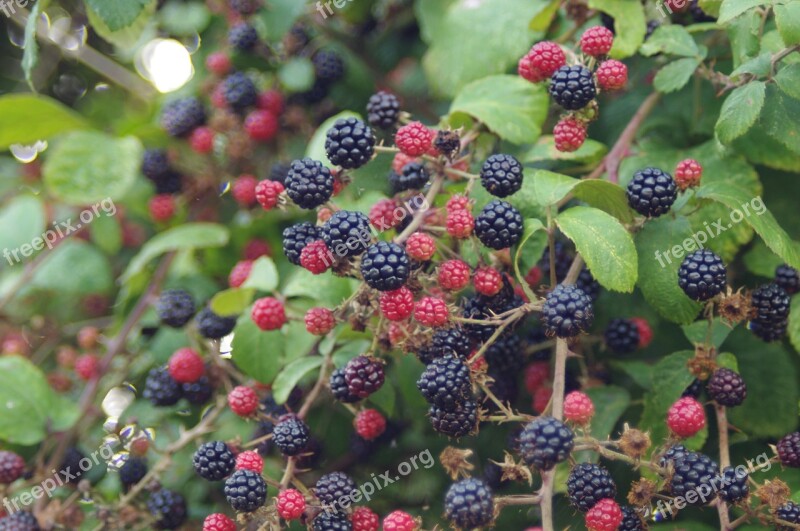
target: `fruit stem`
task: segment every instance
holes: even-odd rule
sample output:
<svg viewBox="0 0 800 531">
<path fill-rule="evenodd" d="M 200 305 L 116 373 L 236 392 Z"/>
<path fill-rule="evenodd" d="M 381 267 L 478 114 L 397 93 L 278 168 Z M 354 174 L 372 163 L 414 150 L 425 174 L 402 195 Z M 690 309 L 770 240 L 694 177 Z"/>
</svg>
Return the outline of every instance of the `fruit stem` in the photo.
<svg viewBox="0 0 800 531">
<path fill-rule="evenodd" d="M 402 243 L 412 234 L 417 230 L 422 223 L 427 212 L 432 206 L 435 198 L 443 186 L 444 180 L 444 176 L 441 174 L 437 174 L 434 179 L 428 192 L 425 198 L 425 203 L 429 208 L 418 210 L 409 224 L 395 239 L 395 243 Z"/>
<path fill-rule="evenodd" d="M 724 468 L 730 466 L 730 455 L 728 435 L 728 425 L 726 411 L 726 407 L 715 403 L 715 408 L 719 438 L 720 470 L 724 470 Z M 728 505 L 719 498 L 717 507 L 720 523 L 720 531 L 728 531 L 732 529 L 730 525 Z"/>
</svg>

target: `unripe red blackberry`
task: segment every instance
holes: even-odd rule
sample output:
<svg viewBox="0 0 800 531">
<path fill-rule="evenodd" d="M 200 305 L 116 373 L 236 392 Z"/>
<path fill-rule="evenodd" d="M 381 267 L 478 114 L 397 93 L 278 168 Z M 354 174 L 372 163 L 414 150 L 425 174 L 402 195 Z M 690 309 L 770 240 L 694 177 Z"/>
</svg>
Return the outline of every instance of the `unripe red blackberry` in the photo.
<svg viewBox="0 0 800 531">
<path fill-rule="evenodd" d="M 237 386 L 228 393 L 227 399 L 229 406 L 234 413 L 243 417 L 247 417 L 255 413 L 259 406 L 258 397 L 252 388 L 245 386 Z"/>
<path fill-rule="evenodd" d="M 336 320 L 334 314 L 330 309 L 319 307 L 308 309 L 304 317 L 304 321 L 307 331 L 312 334 L 320 336 L 328 334 L 336 325 Z"/>
<path fill-rule="evenodd" d="M 703 406 L 695 399 L 691 397 L 682 397 L 669 408 L 667 415 L 667 424 L 671 431 L 680 437 L 686 438 L 691 437 L 700 431 L 706 424 L 706 416 Z"/>
<path fill-rule="evenodd" d="M 263 459 L 257 451 L 253 450 L 241 451 L 236 457 L 235 464 L 235 470 L 240 470 L 244 469 L 253 471 L 260 474 L 262 472 L 264 464 Z"/>
<path fill-rule="evenodd" d="M 553 130 L 554 141 L 556 149 L 561 152 L 574 152 L 582 146 L 586 138 L 587 134 L 586 127 L 584 123 L 574 118 L 568 117 L 560 120 L 555 126 Z"/>
<path fill-rule="evenodd" d="M 252 269 L 253 261 L 251 260 L 244 260 L 237 262 L 230 272 L 228 279 L 229 286 L 232 288 L 238 288 L 246 281 L 249 276 Z"/>
<path fill-rule="evenodd" d="M 377 514 L 367 507 L 356 507 L 353 511 L 351 518 L 353 529 L 353 531 L 378 531 L 380 524 L 380 520 Z"/>
<path fill-rule="evenodd" d="M 580 42 L 581 49 L 585 54 L 596 57 L 608 54 L 613 44 L 614 34 L 608 29 L 602 26 L 595 26 L 587 29 L 581 37 Z"/>
<path fill-rule="evenodd" d="M 203 375 L 205 371 L 205 365 L 201 356 L 194 350 L 190 348 L 180 348 L 170 358 L 168 365 L 169 372 L 173 379 L 180 383 L 192 383 L 200 379 Z"/>
<path fill-rule="evenodd" d="M 563 406 L 565 419 L 579 425 L 584 425 L 588 423 L 594 415 L 595 411 L 594 405 L 590 397 L 581 391 L 572 391 L 565 396 Z"/>
<path fill-rule="evenodd" d="M 682 191 L 687 189 L 687 188 L 699 186 L 701 179 L 703 169 L 699 162 L 693 159 L 685 159 L 678 163 L 675 170 L 675 180 L 678 187 Z"/>
<path fill-rule="evenodd" d="M 475 221 L 470 211 L 465 209 L 456 210 L 448 211 L 446 219 L 446 229 L 448 234 L 453 237 L 459 239 L 463 239 L 467 238 L 473 233 Z"/>
<path fill-rule="evenodd" d="M 622 522 L 623 516 L 622 512 L 619 506 L 613 499 L 607 498 L 600 501 L 586 513 L 585 524 L 589 531 L 617 531 Z"/>
<path fill-rule="evenodd" d="M 280 195 L 285 191 L 284 186 L 280 182 L 268 180 L 265 179 L 257 183 L 254 191 L 257 202 L 261 205 L 264 210 L 270 210 L 276 207 L 280 201 Z"/>
<path fill-rule="evenodd" d="M 376 439 L 382 435 L 386 429 L 386 420 L 381 413 L 374 409 L 366 409 L 359 412 L 354 419 L 354 424 L 357 434 L 362 438 L 369 441 Z"/>
<path fill-rule="evenodd" d="M 395 135 L 395 143 L 402 153 L 412 157 L 418 157 L 425 154 L 430 150 L 434 135 L 433 131 L 428 128 L 420 122 L 415 121 L 401 127 Z"/>
<path fill-rule="evenodd" d="M 281 491 L 278 496 L 276 502 L 276 509 L 280 517 L 288 521 L 299 519 L 305 511 L 306 507 L 306 502 L 304 497 L 301 492 L 295 489 L 287 489 Z"/>
<path fill-rule="evenodd" d="M 254 323 L 262 330 L 268 331 L 280 329 L 287 321 L 283 303 L 274 297 L 264 297 L 255 301 L 252 308 L 251 317 Z"/>
<path fill-rule="evenodd" d="M 437 297 L 423 297 L 414 305 L 414 319 L 424 326 L 435 327 L 443 326 L 448 322 L 449 316 L 449 311 L 445 302 L 441 299 Z"/>
<path fill-rule="evenodd" d="M 439 285 L 446 290 L 458 291 L 466 287 L 469 283 L 471 272 L 469 266 L 461 260 L 455 259 L 444 261 L 439 267 L 438 278 Z"/>
<path fill-rule="evenodd" d="M 413 292 L 404 286 L 396 290 L 382 292 L 379 299 L 379 304 L 382 315 L 390 321 L 400 321 L 410 317 L 414 309 L 414 301 Z"/>
<path fill-rule="evenodd" d="M 534 45 L 527 54 L 520 59 L 518 63 L 518 74 L 527 80 L 536 83 L 544 81 L 552 76 L 558 69 L 566 64 L 566 57 L 563 51 L 559 45 L 553 42 L 547 41 L 542 41 Z"/>
<path fill-rule="evenodd" d="M 319 240 L 308 243 L 303 249 L 300 258 L 300 265 L 305 269 L 315 275 L 321 274 L 325 272 L 333 266 L 335 259 L 332 253 L 324 241 Z"/>
<path fill-rule="evenodd" d="M 614 91 L 624 88 L 628 79 L 628 73 L 627 66 L 623 63 L 612 58 L 601 63 L 596 72 L 599 87 L 603 90 L 608 91 Z"/>
<path fill-rule="evenodd" d="M 418 261 L 423 262 L 431 259 L 436 251 L 436 247 L 435 242 L 431 236 L 427 234 L 419 232 L 415 232 L 409 236 L 405 243 L 406 251 L 411 258 Z"/>
</svg>

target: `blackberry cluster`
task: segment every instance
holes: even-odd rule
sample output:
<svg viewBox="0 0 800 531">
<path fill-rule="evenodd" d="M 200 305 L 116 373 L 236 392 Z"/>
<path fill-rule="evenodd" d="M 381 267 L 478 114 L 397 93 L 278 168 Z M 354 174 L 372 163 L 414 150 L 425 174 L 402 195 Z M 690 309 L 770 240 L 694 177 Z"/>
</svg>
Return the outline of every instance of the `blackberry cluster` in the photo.
<svg viewBox="0 0 800 531">
<path fill-rule="evenodd" d="M 577 286 L 559 284 L 553 291 L 548 294 L 542 309 L 541 321 L 546 333 L 550 336 L 554 335 L 561 338 L 575 337 L 582 332 L 587 331 L 594 319 L 593 306 L 590 298 Z"/>
<path fill-rule="evenodd" d="M 783 289 L 787 294 L 792 295 L 800 291 L 800 275 L 797 270 L 785 264 L 784 264 L 777 267 L 775 271 L 775 283 Z"/>
<path fill-rule="evenodd" d="M 314 209 L 329 200 L 333 193 L 334 179 L 329 169 L 320 162 L 309 158 L 292 161 L 285 183 L 286 191 L 290 199 L 302 209 Z"/>
<path fill-rule="evenodd" d="M 0 518 L 0 531 L 42 531 L 35 516 L 30 511 L 17 511 L 9 515 Z"/>
<path fill-rule="evenodd" d="M 571 504 L 583 512 L 587 512 L 600 500 L 606 498 L 614 498 L 616 494 L 616 485 L 609 472 L 606 468 L 596 464 L 588 463 L 582 463 L 575 466 L 571 471 L 567 480 L 567 491 Z"/>
<path fill-rule="evenodd" d="M 202 444 L 193 455 L 193 466 L 198 475 L 209 481 L 218 481 L 228 476 L 235 469 L 235 458 L 229 447 L 223 441 L 213 441 Z"/>
<path fill-rule="evenodd" d="M 510 247 L 519 242 L 523 232 L 523 219 L 519 211 L 509 203 L 501 200 L 493 200 L 486 205 L 475 219 L 474 231 L 481 243 L 492 249 L 498 250 Z"/>
<path fill-rule="evenodd" d="M 359 119 L 351 117 L 338 119 L 328 131 L 326 136 L 325 149 L 330 162 L 345 169 L 356 169 L 370 161 L 374 153 L 375 138 L 369 126 Z"/>
<path fill-rule="evenodd" d="M 239 50 L 244 51 L 249 51 L 254 48 L 258 41 L 258 35 L 254 27 L 247 23 L 243 22 L 232 27 L 228 34 L 228 41 L 230 45 Z"/>
<path fill-rule="evenodd" d="M 627 319 L 618 318 L 611 321 L 604 332 L 604 337 L 606 345 L 613 353 L 624 354 L 634 352 L 638 347 L 640 339 L 638 328 L 633 322 Z"/>
<path fill-rule="evenodd" d="M 626 193 L 629 205 L 640 214 L 649 218 L 660 216 L 668 212 L 677 197 L 677 185 L 671 175 L 657 168 L 649 167 L 642 170 L 637 171 L 628 185 Z"/>
<path fill-rule="evenodd" d="M 729 503 L 735 503 L 747 498 L 749 494 L 748 475 L 746 471 L 741 474 L 732 466 L 727 466 L 722 471 L 722 479 L 719 494 L 720 498 Z"/>
<path fill-rule="evenodd" d="M 191 295 L 185 290 L 173 289 L 162 292 L 156 304 L 156 312 L 161 322 L 166 325 L 175 328 L 182 328 L 192 317 L 196 311 L 195 303 Z"/>
<path fill-rule="evenodd" d="M 747 387 L 744 381 L 740 375 L 734 371 L 726 368 L 719 368 L 713 374 L 709 380 L 706 388 L 708 395 L 720 405 L 728 407 L 734 407 L 740 405 L 747 398 Z"/>
<path fill-rule="evenodd" d="M 219 339 L 228 335 L 232 332 L 235 327 L 237 320 L 236 316 L 227 317 L 218 315 L 212 311 L 210 307 L 207 306 L 199 312 L 195 318 L 198 330 L 201 336 L 208 339 Z"/>
<path fill-rule="evenodd" d="M 256 87 L 252 80 L 245 74 L 241 72 L 234 72 L 225 78 L 222 83 L 222 92 L 225 100 L 230 107 L 237 111 L 242 111 L 256 104 L 258 96 Z"/>
<path fill-rule="evenodd" d="M 558 104 L 567 110 L 578 110 L 587 106 L 596 97 L 596 87 L 591 70 L 579 65 L 572 66 L 562 66 L 552 75 L 549 90 L 550 94 Z"/>
<path fill-rule="evenodd" d="M 340 368 L 333 371 L 330 376 L 329 383 L 331 391 L 335 399 L 344 403 L 351 403 L 358 402 L 360 398 L 350 393 L 348 385 L 345 378 L 345 370 Z"/>
<path fill-rule="evenodd" d="M 520 455 L 527 464 L 542 471 L 550 470 L 557 464 L 566 460 L 574 447 L 574 435 L 571 429 L 562 422 L 552 417 L 539 417 L 526 425 L 519 436 L 518 449 Z"/>
<path fill-rule="evenodd" d="M 147 473 L 147 466 L 146 462 L 143 458 L 133 457 L 129 457 L 119 470 L 119 477 L 124 491 L 126 492 L 144 478 Z"/>
<path fill-rule="evenodd" d="M 396 96 L 390 93 L 384 91 L 380 91 L 370 97 L 366 107 L 368 120 L 371 125 L 378 128 L 387 130 L 391 129 L 396 125 L 400 111 L 400 105 Z"/>
<path fill-rule="evenodd" d="M 408 190 L 421 190 L 429 181 L 430 176 L 423 163 L 419 162 L 410 162 L 403 166 L 399 174 L 392 171 L 389 175 L 389 181 L 392 191 L 396 193 Z"/>
<path fill-rule="evenodd" d="M 362 259 L 360 268 L 363 279 L 370 287 L 379 291 L 389 291 L 397 289 L 404 285 L 410 274 L 410 260 L 404 248 L 398 244 L 381 241 L 370 246 Z"/>
<path fill-rule="evenodd" d="M 429 413 L 430 419 L 433 429 L 437 432 L 452 438 L 458 438 L 466 436 L 474 432 L 478 422 L 478 410 L 477 405 L 474 400 L 468 399 L 463 401 L 453 408 L 443 408 L 435 405 L 431 407 Z"/>
<path fill-rule="evenodd" d="M 241 469 L 234 472 L 226 481 L 224 487 L 224 493 L 228 502 L 235 511 L 242 512 L 252 512 L 264 505 L 267 495 L 267 486 L 261 474 L 255 472 L 247 469 Z"/>
<path fill-rule="evenodd" d="M 302 452 L 308 444 L 310 437 L 310 432 L 308 426 L 300 419 L 294 416 L 290 416 L 280 421 L 274 426 L 273 433 L 273 442 L 285 456 L 295 456 Z"/>
<path fill-rule="evenodd" d="M 170 135 L 174 137 L 181 137 L 186 135 L 196 128 L 202 125 L 206 122 L 206 112 L 201 102 L 194 98 L 184 98 L 171 101 L 163 106 L 161 118 L 161 124 L 164 130 Z"/>
<path fill-rule="evenodd" d="M 718 481 L 719 467 L 709 456 L 696 452 L 686 452 L 685 454 L 675 459 L 673 463 L 673 472 L 670 484 L 670 491 L 673 496 L 681 496 L 685 498 L 690 491 L 715 493 L 715 485 L 712 481 Z M 691 496 L 685 501 L 690 505 L 701 506 L 709 503 L 712 499 Z"/>
<path fill-rule="evenodd" d="M 284 254 L 291 263 L 295 265 L 300 265 L 300 256 L 306 245 L 321 238 L 320 229 L 307 221 L 290 226 L 284 230 L 282 236 L 283 237 L 282 244 Z"/>
<path fill-rule="evenodd" d="M 155 524 L 158 529 L 177 529 L 184 523 L 187 518 L 187 507 L 185 499 L 179 494 L 173 491 L 166 489 L 161 489 L 151 495 L 147 503 L 147 508 L 156 520 Z"/>
<path fill-rule="evenodd" d="M 790 306 L 790 298 L 785 290 L 775 283 L 761 286 L 753 291 L 751 298 L 751 310 L 753 315 L 749 326 L 751 331 L 758 337 L 767 342 L 775 341 L 783 337 L 786 332 Z"/>
<path fill-rule="evenodd" d="M 490 488 L 484 481 L 474 478 L 468 478 L 453 483 L 446 493 L 445 500 L 445 517 L 457 527 L 465 529 L 488 526 L 492 522 L 494 513 L 494 504 L 493 495 Z"/>
<path fill-rule="evenodd" d="M 355 211 L 341 210 L 334 213 L 319 231 L 323 240 L 328 248 L 338 256 L 355 256 L 364 252 L 365 248 L 371 237 L 369 218 L 361 212 Z"/>
<path fill-rule="evenodd" d="M 799 505 L 791 501 L 789 501 L 779 507 L 775 512 L 775 517 L 780 520 L 794 524 L 800 524 L 800 505 Z M 777 531 L 795 531 L 796 526 L 779 525 L 775 527 Z"/>
<path fill-rule="evenodd" d="M 513 156 L 505 154 L 496 154 L 490 156 L 484 163 L 480 172 L 481 183 L 486 190 L 492 195 L 498 197 L 503 198 L 513 194 L 521 188 L 523 180 L 523 168 L 519 161 Z"/>
<path fill-rule="evenodd" d="M 681 265 L 678 272 L 678 281 L 679 285 L 689 298 L 698 301 L 707 301 L 723 291 L 727 283 L 726 277 L 727 271 L 720 257 L 708 249 L 703 249 L 686 256 Z"/>
<path fill-rule="evenodd" d="M 338 509 L 337 501 L 342 498 L 348 496 L 357 489 L 355 482 L 346 474 L 340 471 L 336 471 L 321 476 L 317 481 L 314 488 L 314 492 L 316 496 L 324 505 Z"/>
<path fill-rule="evenodd" d="M 458 327 L 447 328 L 439 329 L 435 331 L 429 344 L 418 351 L 417 355 L 421 362 L 427 365 L 437 358 L 449 354 L 453 354 L 465 360 L 471 351 L 471 342 L 469 338 L 462 328 Z"/>
</svg>

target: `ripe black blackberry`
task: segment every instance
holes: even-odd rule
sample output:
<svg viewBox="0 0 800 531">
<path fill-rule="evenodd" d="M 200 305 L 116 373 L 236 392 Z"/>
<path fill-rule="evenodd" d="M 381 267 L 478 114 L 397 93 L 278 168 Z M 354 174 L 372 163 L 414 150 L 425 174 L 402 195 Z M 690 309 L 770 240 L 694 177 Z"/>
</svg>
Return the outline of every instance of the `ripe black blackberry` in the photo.
<svg viewBox="0 0 800 531">
<path fill-rule="evenodd" d="M 228 0 L 228 4 L 232 10 L 240 14 L 245 16 L 250 15 L 256 12 L 259 6 L 258 0 Z"/>
<path fill-rule="evenodd" d="M 249 51 L 254 48 L 258 41 L 258 35 L 254 27 L 247 23 L 242 22 L 233 26 L 228 33 L 228 43 L 235 48 L 242 51 Z"/>
<path fill-rule="evenodd" d="M 686 455 L 688 451 L 684 445 L 680 444 L 676 444 L 667 449 L 661 457 L 660 456 L 659 464 L 663 469 L 675 464 L 674 463 L 676 460 Z"/>
<path fill-rule="evenodd" d="M 445 497 L 445 517 L 458 528 L 469 529 L 487 526 L 492 522 L 494 514 L 494 503 L 492 491 L 484 481 L 476 478 L 466 478 L 453 483 L 448 490 Z"/>
<path fill-rule="evenodd" d="M 25 474 L 25 460 L 17 453 L 10 451 L 0 450 L 0 484 L 11 484 Z"/>
<path fill-rule="evenodd" d="M 589 296 L 590 300 L 595 301 L 599 295 L 600 285 L 594 278 L 590 271 L 584 266 L 581 270 L 576 280 L 575 285 L 583 291 Z"/>
<path fill-rule="evenodd" d="M 706 388 L 709 396 L 719 404 L 728 407 L 734 407 L 739 405 L 744 401 L 747 396 L 747 387 L 740 375 L 732 370 L 725 368 L 719 368 L 713 374 L 709 380 Z"/>
<path fill-rule="evenodd" d="M 463 329 L 459 327 L 436 329 L 433 335 L 430 343 L 418 351 L 417 356 L 426 365 L 430 363 L 436 358 L 449 354 L 453 354 L 463 359 L 467 357 L 471 351 L 471 341 Z"/>
<path fill-rule="evenodd" d="M 554 242 L 554 257 L 556 276 L 556 283 L 563 281 L 567 274 L 571 265 L 573 258 L 572 254 L 566 245 L 560 241 Z M 536 265 L 540 270 L 542 274 L 542 279 L 545 284 L 550 284 L 550 273 L 551 269 L 550 256 L 550 249 L 548 245 L 543 252 L 542 256 Z"/>
<path fill-rule="evenodd" d="M 400 105 L 397 97 L 393 94 L 383 91 L 379 91 L 370 97 L 366 106 L 368 120 L 371 125 L 378 128 L 387 130 L 391 129 L 396 125 L 400 111 Z"/>
<path fill-rule="evenodd" d="M 523 168 L 519 161 L 511 155 L 505 154 L 494 154 L 487 158 L 482 167 L 480 172 L 481 184 L 491 195 L 503 198 L 513 194 L 521 188 L 523 180 Z"/>
<path fill-rule="evenodd" d="M 479 240 L 487 247 L 497 250 L 508 248 L 516 244 L 521 238 L 523 231 L 523 219 L 519 211 L 508 202 L 496 199 L 486 205 L 475 219 L 474 231 Z"/>
<path fill-rule="evenodd" d="M 156 312 L 161 322 L 166 325 L 175 328 L 181 328 L 191 319 L 196 310 L 195 304 L 193 298 L 187 291 L 178 289 L 164 290 L 160 295 L 156 305 Z"/>
<path fill-rule="evenodd" d="M 303 209 L 314 209 L 329 200 L 333 192 L 334 179 L 329 169 L 320 162 L 309 158 L 292 161 L 290 170 L 285 181 L 285 185 L 287 194 L 293 202 Z"/>
<path fill-rule="evenodd" d="M 713 501 L 709 498 L 691 496 L 687 498 L 686 494 L 691 491 L 712 493 L 716 491 L 716 485 L 719 468 L 716 462 L 706 455 L 696 452 L 688 452 L 673 462 L 673 472 L 670 483 L 670 491 L 673 496 L 684 496 L 688 505 L 701 506 Z"/>
<path fill-rule="evenodd" d="M 437 132 L 433 141 L 433 145 L 437 152 L 445 156 L 449 159 L 452 159 L 461 150 L 461 140 L 459 134 L 454 131 L 441 129 Z"/>
<path fill-rule="evenodd" d="M 626 194 L 629 205 L 640 214 L 649 218 L 658 217 L 668 212 L 677 197 L 677 186 L 672 176 L 666 172 L 657 168 L 650 167 L 634 172 L 633 177 L 627 187 Z"/>
<path fill-rule="evenodd" d="M 367 245 L 371 239 L 370 219 L 364 214 L 357 211 L 340 210 L 334 213 L 319 231 L 327 247 L 338 256 L 356 256 L 364 252 Z"/>
<path fill-rule="evenodd" d="M 202 444 L 196 451 L 193 456 L 193 466 L 198 475 L 209 481 L 218 481 L 228 476 L 235 469 L 235 458 L 229 447 L 223 441 L 213 441 Z"/>
<path fill-rule="evenodd" d="M 349 117 L 337 120 L 331 128 L 327 131 L 325 145 L 326 154 L 331 163 L 346 169 L 355 169 L 361 167 L 371 160 L 374 153 L 375 138 L 371 129 L 365 122 L 353 117 Z"/>
<path fill-rule="evenodd" d="M 240 512 L 252 512 L 264 505 L 267 495 L 267 485 L 263 478 L 260 474 L 248 469 L 241 469 L 235 471 L 226 481 L 224 487 L 224 493 L 228 502 L 235 511 Z"/>
<path fill-rule="evenodd" d="M 316 516 L 312 523 L 312 527 L 313 531 L 352 531 L 353 528 L 350 520 L 346 513 L 337 511 L 323 511 Z"/>
<path fill-rule="evenodd" d="M 168 406 L 176 404 L 181 399 L 181 387 L 170 375 L 166 367 L 158 367 L 150 370 L 146 379 L 143 393 L 143 397 L 148 400 L 155 406 Z"/>
<path fill-rule="evenodd" d="M 226 336 L 232 332 L 235 327 L 237 319 L 236 317 L 227 317 L 218 315 L 212 311 L 210 307 L 206 306 L 199 312 L 195 318 L 198 330 L 201 336 L 208 339 L 219 339 Z"/>
<path fill-rule="evenodd" d="M 517 383 L 517 379 L 518 373 L 501 372 L 498 370 L 490 367 L 486 374 L 492 380 L 487 382 L 487 386 L 499 401 L 503 403 L 512 404 L 516 402 L 519 394 L 519 387 Z M 499 409 L 493 400 L 486 398 L 482 404 L 491 411 L 496 411 Z"/>
<path fill-rule="evenodd" d="M 69 483 L 78 484 L 85 474 L 90 471 L 92 467 L 90 462 L 89 468 L 85 470 L 80 463 L 88 458 L 82 451 L 75 447 L 69 447 L 62 458 L 59 470 Z"/>
<path fill-rule="evenodd" d="M 274 426 L 273 433 L 273 442 L 285 456 L 296 456 L 304 450 L 309 441 L 310 435 L 309 429 L 305 422 L 297 417 L 293 415 L 281 420 Z"/>
<path fill-rule="evenodd" d="M 404 248 L 397 244 L 383 241 L 379 241 L 368 248 L 362 259 L 360 270 L 364 281 L 372 288 L 381 291 L 389 291 L 397 289 L 404 285 L 409 276 L 410 270 L 410 260 Z"/>
<path fill-rule="evenodd" d="M 735 503 L 746 498 L 749 494 L 748 477 L 746 470 L 738 472 L 731 466 L 727 466 L 722 471 L 722 479 L 719 494 L 720 498 L 729 503 Z"/>
<path fill-rule="evenodd" d="M 284 254 L 291 263 L 296 265 L 300 265 L 300 256 L 302 251 L 306 245 L 321 238 L 320 229 L 314 225 L 308 222 L 301 222 L 293 225 L 285 229 L 282 234 L 283 238 L 282 245 Z"/>
<path fill-rule="evenodd" d="M 202 104 L 196 99 L 191 97 L 171 101 L 163 106 L 161 117 L 161 125 L 166 132 L 173 137 L 181 137 L 189 133 L 197 127 L 204 124 L 206 120 L 206 113 Z"/>
<path fill-rule="evenodd" d="M 689 396 L 698 399 L 704 387 L 702 380 L 695 378 L 691 384 L 682 392 L 681 397 L 685 397 Z"/>
<path fill-rule="evenodd" d="M 547 335 L 563 338 L 575 337 L 582 332 L 587 331 L 594 319 L 592 300 L 579 288 L 573 285 L 566 285 L 560 284 L 548 294 L 542 309 L 541 322 Z"/>
<path fill-rule="evenodd" d="M 484 358 L 488 365 L 490 371 L 497 374 L 512 375 L 516 375 L 524 367 L 526 360 L 524 352 L 522 348 L 522 339 L 516 334 L 511 333 L 501 335 L 495 342 L 488 347 L 484 354 Z"/>
<path fill-rule="evenodd" d="M 451 355 L 447 355 L 436 359 L 428 365 L 417 381 L 417 386 L 426 400 L 432 404 L 449 410 L 453 410 L 471 396 L 471 390 L 470 369 L 464 361 Z"/>
<path fill-rule="evenodd" d="M 800 432 L 794 432 L 784 436 L 776 445 L 779 459 L 782 465 L 795 468 L 800 468 Z"/>
<path fill-rule="evenodd" d="M 365 398 L 378 390 L 383 385 L 385 378 L 383 364 L 378 360 L 362 355 L 351 359 L 346 365 L 344 370 L 345 378 L 350 394 L 361 398 Z"/>
<path fill-rule="evenodd" d="M 391 171 L 389 179 L 392 191 L 396 193 L 408 190 L 421 190 L 429 181 L 430 175 L 422 162 L 408 162 L 402 169 L 400 175 Z"/>
<path fill-rule="evenodd" d="M 337 52 L 329 50 L 320 50 L 312 57 L 312 61 L 315 71 L 317 80 L 324 83 L 329 84 L 339 80 L 343 77 L 345 65 L 343 59 Z"/>
<path fill-rule="evenodd" d="M 148 473 L 147 464 L 145 459 L 137 457 L 129 457 L 119 470 L 119 478 L 124 492 L 127 492 L 131 487 L 139 482 Z"/>
<path fill-rule="evenodd" d="M 623 518 L 622 522 L 616 531 L 646 531 L 646 528 L 642 519 L 633 507 L 625 505 L 621 507 Z"/>
<path fill-rule="evenodd" d="M 627 319 L 619 318 L 611 320 L 604 333 L 604 337 L 606 345 L 613 353 L 624 354 L 634 352 L 638 347 L 640 339 L 638 328 L 634 323 Z"/>
<path fill-rule="evenodd" d="M 707 249 L 696 251 L 685 257 L 678 270 L 678 284 L 688 297 L 697 301 L 707 301 L 723 291 L 726 286 L 726 267 L 719 256 Z"/>
<path fill-rule="evenodd" d="M 166 489 L 161 489 L 151 495 L 147 502 L 147 506 L 149 511 L 156 520 L 155 524 L 157 529 L 177 529 L 184 523 L 187 518 L 187 507 L 185 499 L 179 494 L 173 491 Z"/>
<path fill-rule="evenodd" d="M 473 400 L 468 399 L 459 403 L 455 408 L 449 409 L 433 406 L 429 410 L 430 421 L 434 430 L 439 433 L 454 438 L 458 438 L 466 436 L 474 432 L 478 423 L 477 406 Z"/>
<path fill-rule="evenodd" d="M 181 392 L 183 396 L 191 405 L 204 405 L 209 401 L 213 394 L 214 389 L 210 381 L 207 376 L 203 375 L 200 379 L 195 382 L 181 384 Z"/>
<path fill-rule="evenodd" d="M 787 294 L 792 295 L 800 291 L 800 275 L 797 270 L 786 264 L 784 264 L 777 267 L 775 271 L 775 283 L 783 289 Z"/>
<path fill-rule="evenodd" d="M 519 437 L 519 452 L 524 461 L 530 466 L 535 467 L 541 471 L 551 470 L 556 464 L 566 460 L 574 447 L 574 435 L 571 429 L 562 422 L 552 417 L 539 417 L 525 426 Z"/>
<path fill-rule="evenodd" d="M 567 490 L 570 501 L 576 508 L 583 512 L 587 512 L 600 500 L 606 498 L 613 499 L 616 495 L 616 485 L 608 470 L 600 465 L 589 463 L 580 463 L 571 470 L 567 480 Z"/>
<path fill-rule="evenodd" d="M 222 83 L 222 92 L 225 100 L 230 107 L 238 112 L 255 105 L 257 99 L 257 90 L 255 84 L 247 75 L 242 72 L 234 72 L 225 78 Z"/>
<path fill-rule="evenodd" d="M 289 164 L 281 162 L 277 162 L 272 164 L 267 179 L 274 181 L 282 183 L 280 184 L 285 184 L 286 179 L 291 168 Z"/>
<path fill-rule="evenodd" d="M 145 177 L 151 180 L 155 180 L 164 177 L 172 171 L 166 150 L 160 149 L 148 149 L 144 151 L 141 167 L 141 170 Z"/>
<path fill-rule="evenodd" d="M 314 492 L 317 498 L 326 506 L 339 509 L 337 502 L 342 498 L 350 495 L 357 488 L 355 482 L 345 473 L 338 471 L 334 471 L 320 477 L 317 481 L 314 488 Z"/>
<path fill-rule="evenodd" d="M 358 402 L 360 398 L 350 393 L 345 377 L 345 370 L 341 368 L 332 371 L 329 382 L 331 391 L 335 399 L 344 403 L 351 403 Z"/>
<path fill-rule="evenodd" d="M 36 518 L 31 512 L 21 510 L 13 513 L 0 519 L 0 531 L 41 531 L 41 529 Z"/>
<path fill-rule="evenodd" d="M 789 501 L 779 507 L 775 512 L 775 517 L 779 520 L 794 524 L 800 524 L 800 505 L 799 505 L 791 501 Z M 780 525 L 776 525 L 776 531 L 792 531 L 796 530 L 796 526 Z"/>
<path fill-rule="evenodd" d="M 181 192 L 182 188 L 182 178 L 176 171 L 171 171 L 163 176 L 152 180 L 155 189 L 155 193 L 160 195 L 163 194 L 176 194 Z"/>
<path fill-rule="evenodd" d="M 752 292 L 751 299 L 751 309 L 753 317 L 750 322 L 749 328 L 758 337 L 767 342 L 778 340 L 785 335 L 790 306 L 790 299 L 785 290 L 775 283 L 770 283 L 759 287 Z"/>
<path fill-rule="evenodd" d="M 718 19 L 708 14 L 701 8 L 699 4 L 699 0 L 690 0 L 690 6 L 689 11 L 692 16 L 693 20 L 698 23 L 709 22 L 714 22 Z"/>
<path fill-rule="evenodd" d="M 549 89 L 550 94 L 559 105 L 568 110 L 578 110 L 583 108 L 589 104 L 596 96 L 596 89 L 594 80 L 591 71 L 584 67 L 579 65 L 563 66 L 556 71 L 551 78 Z"/>
</svg>

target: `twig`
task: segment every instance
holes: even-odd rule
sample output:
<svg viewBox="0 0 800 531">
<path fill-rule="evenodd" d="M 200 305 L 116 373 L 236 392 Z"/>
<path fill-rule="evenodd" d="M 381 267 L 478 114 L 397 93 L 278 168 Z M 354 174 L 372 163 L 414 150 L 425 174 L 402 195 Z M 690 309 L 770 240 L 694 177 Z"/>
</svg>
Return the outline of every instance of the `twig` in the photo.
<svg viewBox="0 0 800 531">
<path fill-rule="evenodd" d="M 313 403 L 323 388 L 327 379 L 327 373 L 329 368 L 332 363 L 332 349 L 324 358 L 317 381 L 312 389 L 306 397 L 303 404 L 297 414 L 300 419 L 305 418 Z"/>
<path fill-rule="evenodd" d="M 606 156 L 603 164 L 608 174 L 609 182 L 618 183 L 618 171 L 620 163 L 631 145 L 640 126 L 658 102 L 661 96 L 659 92 L 654 92 L 647 97 L 642 103 L 630 121 L 625 128 L 610 152 Z"/>
<path fill-rule="evenodd" d="M 433 207 L 433 203 L 436 196 L 442 188 L 444 181 L 444 177 L 442 174 L 438 174 L 434 179 L 428 192 L 425 198 L 426 209 L 421 209 L 416 212 L 408 226 L 394 239 L 395 243 L 402 243 L 419 228 L 423 221 L 427 211 Z"/>
<path fill-rule="evenodd" d="M 717 421 L 719 437 L 720 468 L 722 471 L 726 467 L 730 466 L 730 455 L 728 433 L 728 425 L 726 412 L 726 408 L 719 404 L 715 404 L 716 417 Z M 720 499 L 717 504 L 717 509 L 720 522 L 720 531 L 728 531 L 731 529 L 730 524 L 730 516 L 727 503 Z"/>
</svg>

